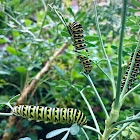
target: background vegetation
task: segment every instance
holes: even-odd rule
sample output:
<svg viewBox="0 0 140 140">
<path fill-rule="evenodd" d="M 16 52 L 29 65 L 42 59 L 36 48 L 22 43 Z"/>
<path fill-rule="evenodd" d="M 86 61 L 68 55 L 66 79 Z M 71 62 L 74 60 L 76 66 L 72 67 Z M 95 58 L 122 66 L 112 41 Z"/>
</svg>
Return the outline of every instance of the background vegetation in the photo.
<svg viewBox="0 0 140 140">
<path fill-rule="evenodd" d="M 93 61 L 93 69 L 90 75 L 108 111 L 110 111 L 113 98 L 111 84 L 109 80 L 95 64 L 99 62 L 100 66 L 108 73 L 107 63 L 104 57 L 100 46 L 100 42 L 97 36 L 97 30 L 95 24 L 95 18 L 93 5 L 91 0 L 85 1 L 77 1 L 77 3 L 67 0 L 48 0 L 44 1 L 47 7 L 45 7 L 43 1 L 39 0 L 38 1 L 26 0 L 7 0 L 5 1 L 1 1 L 0 9 L 2 9 L 0 12 L 0 102 L 6 102 L 14 96 L 23 92 L 28 87 L 30 82 L 34 79 L 36 75 L 54 55 L 58 50 L 64 46 L 67 48 L 49 64 L 49 69 L 39 80 L 36 86 L 29 93 L 23 104 L 29 104 L 54 107 L 68 107 L 79 108 L 88 117 L 88 125 L 94 125 L 87 107 L 80 94 L 71 87 L 73 85 L 80 89 L 85 88 L 84 93 L 91 106 L 100 125 L 101 132 L 103 130 L 105 117 L 97 99 L 86 78 L 80 73 L 83 67 L 79 64 L 73 49 L 72 42 L 70 37 L 60 20 L 51 8 L 46 4 L 51 4 L 52 7 L 56 7 L 61 12 L 67 23 L 74 21 L 80 22 L 83 26 L 86 41 L 90 56 Z M 103 1 L 97 0 L 97 9 L 101 32 L 107 54 L 111 62 L 115 79 L 117 79 L 117 52 L 121 19 L 121 15 L 122 1 L 118 0 L 111 1 Z M 9 128 L 5 131 L 15 134 L 12 137 L 13 140 L 23 137 L 28 136 L 33 140 L 44 139 L 47 133 L 58 128 L 61 128 L 70 125 L 59 124 L 55 125 L 51 123 L 48 124 L 40 123 L 33 121 L 30 122 L 26 119 L 21 119 L 19 116 L 16 120 L 16 125 Z M 139 25 L 139 19 L 137 15 L 140 12 L 135 5 L 129 2 L 129 8 L 126 23 L 126 27 L 123 48 L 123 76 L 128 66 L 130 57 L 130 54 L 135 50 L 138 35 Z M 122 120 L 138 111 L 137 109 L 140 104 L 140 90 L 138 89 L 126 99 L 124 104 L 122 107 L 119 120 Z M 8 117 L 4 116 L 0 116 L 0 139 L 3 135 L 8 122 Z M 97 134 L 90 131 L 86 131 L 90 139 L 97 139 Z M 1 112 L 10 112 L 9 108 L 1 106 Z M 130 134 L 125 137 L 122 133 L 121 137 L 125 139 L 130 139 Z M 139 76 L 135 84 L 136 86 L 140 81 Z M 78 139 L 70 135 L 68 139 Z M 60 135 L 53 139 L 60 139 Z M 82 132 L 78 135 L 82 138 Z M 139 126 L 136 122 L 134 125 Z"/>
</svg>

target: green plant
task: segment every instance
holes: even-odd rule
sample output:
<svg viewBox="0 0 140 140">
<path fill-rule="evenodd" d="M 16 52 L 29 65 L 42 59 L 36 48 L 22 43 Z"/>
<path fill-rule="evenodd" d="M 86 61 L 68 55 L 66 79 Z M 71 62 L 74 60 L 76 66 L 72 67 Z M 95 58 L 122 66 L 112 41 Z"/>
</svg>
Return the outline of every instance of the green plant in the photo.
<svg viewBox="0 0 140 140">
<path fill-rule="evenodd" d="M 40 105 L 44 104 L 48 101 L 53 99 L 57 100 L 56 106 L 65 106 L 66 102 L 68 107 L 72 104 L 76 105 L 77 100 L 79 99 L 81 103 L 80 107 L 84 110 L 85 108 L 85 104 L 87 105 L 90 113 L 95 125 L 96 129 L 92 126 L 83 126 L 82 130 L 88 139 L 88 133 L 84 132 L 84 128 L 92 130 L 98 135 L 98 139 L 106 140 L 107 138 L 114 139 L 119 135 L 120 139 L 126 137 L 137 138 L 139 133 L 139 124 L 137 123 L 133 124 L 132 122 L 140 119 L 140 114 L 133 112 L 133 114 L 129 113 L 126 113 L 124 118 L 118 117 L 122 115 L 121 114 L 120 109 L 124 103 L 130 93 L 138 88 L 140 84 L 138 84 L 133 88 L 126 93 L 124 92 L 127 88 L 128 84 L 135 61 L 136 56 L 140 47 L 139 28 L 139 17 L 131 15 L 126 20 L 127 6 L 127 1 L 124 0 L 123 6 L 124 12 L 123 10 L 121 29 L 119 45 L 118 50 L 118 64 L 117 83 L 117 87 L 115 82 L 115 78 L 112 66 L 116 64 L 107 56 L 107 50 L 109 53 L 109 50 L 104 44 L 99 26 L 96 7 L 94 1 L 93 1 L 95 17 L 95 20 L 98 36 L 86 36 L 88 47 L 93 46 L 99 45 L 98 51 L 102 49 L 105 59 L 101 59 L 95 60 L 91 53 L 89 59 L 91 59 L 95 66 L 102 72 L 103 76 L 108 78 L 107 83 L 111 84 L 112 95 L 112 99 L 116 100 L 112 103 L 111 112 L 108 114 L 107 103 L 102 100 L 100 93 L 103 91 L 97 85 L 96 89 L 96 81 L 89 75 L 82 73 L 84 77 L 85 75 L 84 83 L 79 83 L 81 77 L 76 73 L 77 69 L 73 70 L 72 74 L 69 76 L 65 76 L 71 71 L 67 71 L 67 73 L 63 74 L 63 70 L 67 67 L 60 64 L 65 64 L 65 60 L 68 59 L 64 54 L 59 58 L 57 62 L 61 67 L 54 65 L 55 70 L 51 70 L 51 73 L 44 74 L 48 70 L 40 71 L 36 76 L 36 71 L 40 69 L 42 64 L 45 60 L 44 61 L 44 56 L 48 58 L 52 62 L 56 56 L 49 58 L 53 51 L 50 46 L 54 46 L 58 43 L 57 39 L 61 42 L 65 41 L 58 35 L 54 33 L 58 32 L 58 27 L 63 37 L 68 37 L 67 28 L 68 30 L 67 23 L 68 19 L 65 20 L 62 14 L 55 9 L 52 8 L 53 12 L 47 12 L 46 8 L 40 19 L 43 17 L 43 21 L 41 23 L 41 27 L 38 35 L 35 35 L 37 28 L 32 27 L 30 22 L 31 21 L 26 21 L 32 28 L 31 31 L 26 29 L 23 25 L 14 18 L 9 15 L 6 11 L 5 14 L 17 23 L 23 29 L 17 28 L 17 31 L 14 30 L 13 34 L 15 35 L 15 41 L 19 46 L 18 50 L 11 46 L 6 48 L 8 52 L 12 55 L 11 63 L 8 63 L 8 65 L 14 64 L 19 66 L 14 67 L 8 71 L 1 71 L 1 73 L 9 74 L 16 70 L 20 73 L 21 79 L 21 87 L 16 89 L 23 92 L 17 103 L 22 103 L 23 100 L 25 100 L 23 95 L 27 95 L 23 91 L 27 87 L 32 93 L 29 102 L 30 103 L 33 96 L 38 87 L 46 87 L 44 92 L 39 88 L 40 92 L 41 100 L 39 103 Z M 46 48 L 44 48 L 45 44 L 43 40 L 38 39 L 43 33 L 42 28 L 45 22 L 50 22 L 46 17 L 47 13 L 53 21 L 58 21 L 56 15 L 61 19 L 62 23 L 58 23 L 59 27 L 55 26 L 56 28 L 52 30 L 47 30 L 50 31 L 50 35 L 54 36 L 54 38 L 49 37 L 54 41 L 47 42 Z M 121 95 L 120 92 L 121 88 L 122 68 L 122 57 L 127 56 L 128 52 L 131 52 L 130 46 L 132 46 L 132 52 L 135 51 L 133 57 L 128 76 L 125 83 Z M 96 116 L 93 112 L 91 106 L 95 106 L 92 100 L 88 101 L 91 98 L 97 99 L 105 115 L 105 129 L 101 127 L 97 121 Z M 72 127 L 60 130 L 56 130 L 50 133 L 54 136 L 60 134 L 61 132 L 68 131 L 64 137 L 68 136 L 71 128 Z M 23 42 L 25 43 L 29 42 L 27 46 L 23 46 L 18 43 L 19 40 L 26 37 L 22 34 L 17 33 L 22 32 L 27 33 L 27 39 Z M 132 34 L 130 37 L 124 39 L 124 34 L 125 24 Z M 49 77 L 50 74 L 59 72 L 59 75 L 53 74 L 53 82 L 46 82 L 44 78 Z M 74 17 L 77 22 L 81 17 L 77 11 L 76 17 L 70 8 L 68 10 Z M 1 86 L 5 86 L 10 85 L 16 87 L 15 84 L 10 84 L 2 79 Z M 88 86 L 84 88 L 85 83 L 89 82 L 91 85 L 90 89 Z M 134 0 L 132 2 L 133 6 L 138 6 L 138 3 Z M 107 64 L 108 72 L 101 67 Z M 129 12 L 136 12 L 136 9 L 129 8 Z M 79 95 L 74 94 L 79 92 L 85 102 L 83 102 Z M 75 84 L 71 79 L 70 79 L 72 75 L 72 79 L 79 81 Z M 83 92 L 92 93 L 92 95 L 84 95 Z M 111 46 L 116 51 L 116 44 Z M 32 59 L 24 59 L 30 55 Z M 63 30 L 62 22 L 65 26 L 65 29 Z M 89 139 L 91 138 L 93 134 L 89 134 Z M 59 76 L 63 79 L 57 80 Z M 28 50 L 28 54 L 25 53 L 25 50 Z M 68 62 L 73 65 L 74 60 L 72 62 Z M 30 83 L 31 79 L 36 79 Z M 6 40 L 3 35 L 2 39 Z M 60 60 L 64 61 L 59 64 Z M 54 103 L 49 106 L 53 107 Z M 37 21 L 38 25 L 41 22 Z M 43 2 L 45 8 L 47 7 Z M 96 42 L 94 45 L 92 41 Z M 44 93 L 45 97 L 41 94 Z M 20 53 L 20 47 L 22 51 Z M 49 48 L 52 51 L 48 51 Z M 22 59 L 19 62 L 18 59 Z M 26 80 L 24 78 L 26 74 Z M 99 116 L 103 116 L 101 113 Z M 75 98 L 72 100 L 73 96 Z M 82 14 L 85 15 L 82 11 Z M 80 67 L 78 70 L 82 68 Z M 41 76 L 43 75 L 43 79 Z M 89 104 L 91 101 L 91 105 Z M 31 91 L 30 86 L 32 89 Z"/>
</svg>

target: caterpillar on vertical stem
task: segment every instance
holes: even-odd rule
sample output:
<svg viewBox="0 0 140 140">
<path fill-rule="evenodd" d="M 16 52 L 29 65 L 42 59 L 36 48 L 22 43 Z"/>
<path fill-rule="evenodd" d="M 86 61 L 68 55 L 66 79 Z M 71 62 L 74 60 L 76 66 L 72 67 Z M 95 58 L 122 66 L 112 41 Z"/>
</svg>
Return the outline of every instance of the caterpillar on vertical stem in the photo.
<svg viewBox="0 0 140 140">
<path fill-rule="evenodd" d="M 89 56 L 87 48 L 85 42 L 83 32 L 83 28 L 81 24 L 76 22 L 71 22 L 73 23 L 69 23 L 69 32 L 71 36 L 73 41 L 73 45 L 75 48 L 75 52 L 80 53 L 77 51 L 81 50 L 86 52 L 88 56 Z M 82 64 L 84 69 L 84 73 L 89 74 L 91 72 L 92 68 L 92 64 L 91 60 L 89 60 L 86 56 L 80 55 L 77 56 L 77 57 L 79 61 L 79 63 L 81 63 Z"/>
<path fill-rule="evenodd" d="M 137 77 L 140 72 L 140 49 L 139 49 L 136 55 L 135 61 L 131 74 L 127 87 L 126 92 L 127 93 L 131 88 L 134 83 L 134 82 L 137 78 Z M 130 60 L 130 62 L 127 70 L 124 77 L 123 78 L 121 82 L 121 90 L 120 95 L 122 91 L 126 81 L 129 71 L 132 61 L 134 53 L 132 53 Z"/>
</svg>

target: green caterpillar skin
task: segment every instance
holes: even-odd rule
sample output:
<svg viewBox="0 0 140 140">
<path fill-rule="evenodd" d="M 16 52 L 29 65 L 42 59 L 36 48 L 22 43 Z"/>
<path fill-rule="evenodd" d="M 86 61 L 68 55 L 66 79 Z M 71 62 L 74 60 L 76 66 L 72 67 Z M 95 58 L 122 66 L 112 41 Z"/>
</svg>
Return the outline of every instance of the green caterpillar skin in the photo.
<svg viewBox="0 0 140 140">
<path fill-rule="evenodd" d="M 87 124 L 87 120 L 85 115 L 80 110 L 71 108 L 55 108 L 39 106 L 27 105 L 19 105 L 14 107 L 14 115 L 19 116 L 21 116 L 25 118 L 29 118 L 29 120 L 43 121 L 47 123 L 49 122 L 56 123 L 71 123 L 69 124 L 77 123 L 77 125 L 82 126 Z"/>
<path fill-rule="evenodd" d="M 69 23 L 69 33 L 71 36 L 73 43 L 74 48 L 75 46 L 75 52 L 80 53 L 77 51 L 81 50 L 87 52 L 88 57 L 89 56 L 87 48 L 85 42 L 83 33 L 83 29 L 81 24 L 76 22 L 71 22 L 73 23 Z M 84 73 L 89 74 L 92 69 L 92 64 L 91 59 L 90 61 L 87 57 L 80 55 L 77 56 L 77 57 L 79 61 L 79 63 L 80 63 L 82 64 L 84 69 Z"/>
<path fill-rule="evenodd" d="M 131 74 L 129 81 L 127 86 L 126 93 L 131 89 L 133 84 L 134 84 L 134 82 L 137 78 L 137 77 L 140 72 L 140 49 L 139 49 L 136 56 L 135 61 Z M 120 95 L 122 91 L 126 81 L 129 71 L 133 57 L 134 53 L 132 53 L 130 61 L 129 66 L 125 74 L 125 75 L 122 80 L 121 85 L 121 90 Z"/>
</svg>

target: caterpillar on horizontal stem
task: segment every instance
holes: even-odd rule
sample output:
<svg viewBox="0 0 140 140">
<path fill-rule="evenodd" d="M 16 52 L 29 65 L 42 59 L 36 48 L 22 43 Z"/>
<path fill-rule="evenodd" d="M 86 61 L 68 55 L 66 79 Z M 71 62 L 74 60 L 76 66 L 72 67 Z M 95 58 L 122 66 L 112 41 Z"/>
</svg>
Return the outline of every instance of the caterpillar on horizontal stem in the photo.
<svg viewBox="0 0 140 140">
<path fill-rule="evenodd" d="M 25 118 L 29 118 L 29 120 L 43 121 L 47 123 L 49 122 L 56 123 L 69 123 L 71 124 L 76 123 L 80 126 L 86 125 L 87 124 L 87 120 L 85 115 L 84 114 L 84 113 L 77 109 L 69 108 L 55 108 L 39 106 L 27 105 L 18 105 L 20 106 L 15 106 L 13 110 L 13 114 L 17 116 L 21 116 Z"/>
</svg>

